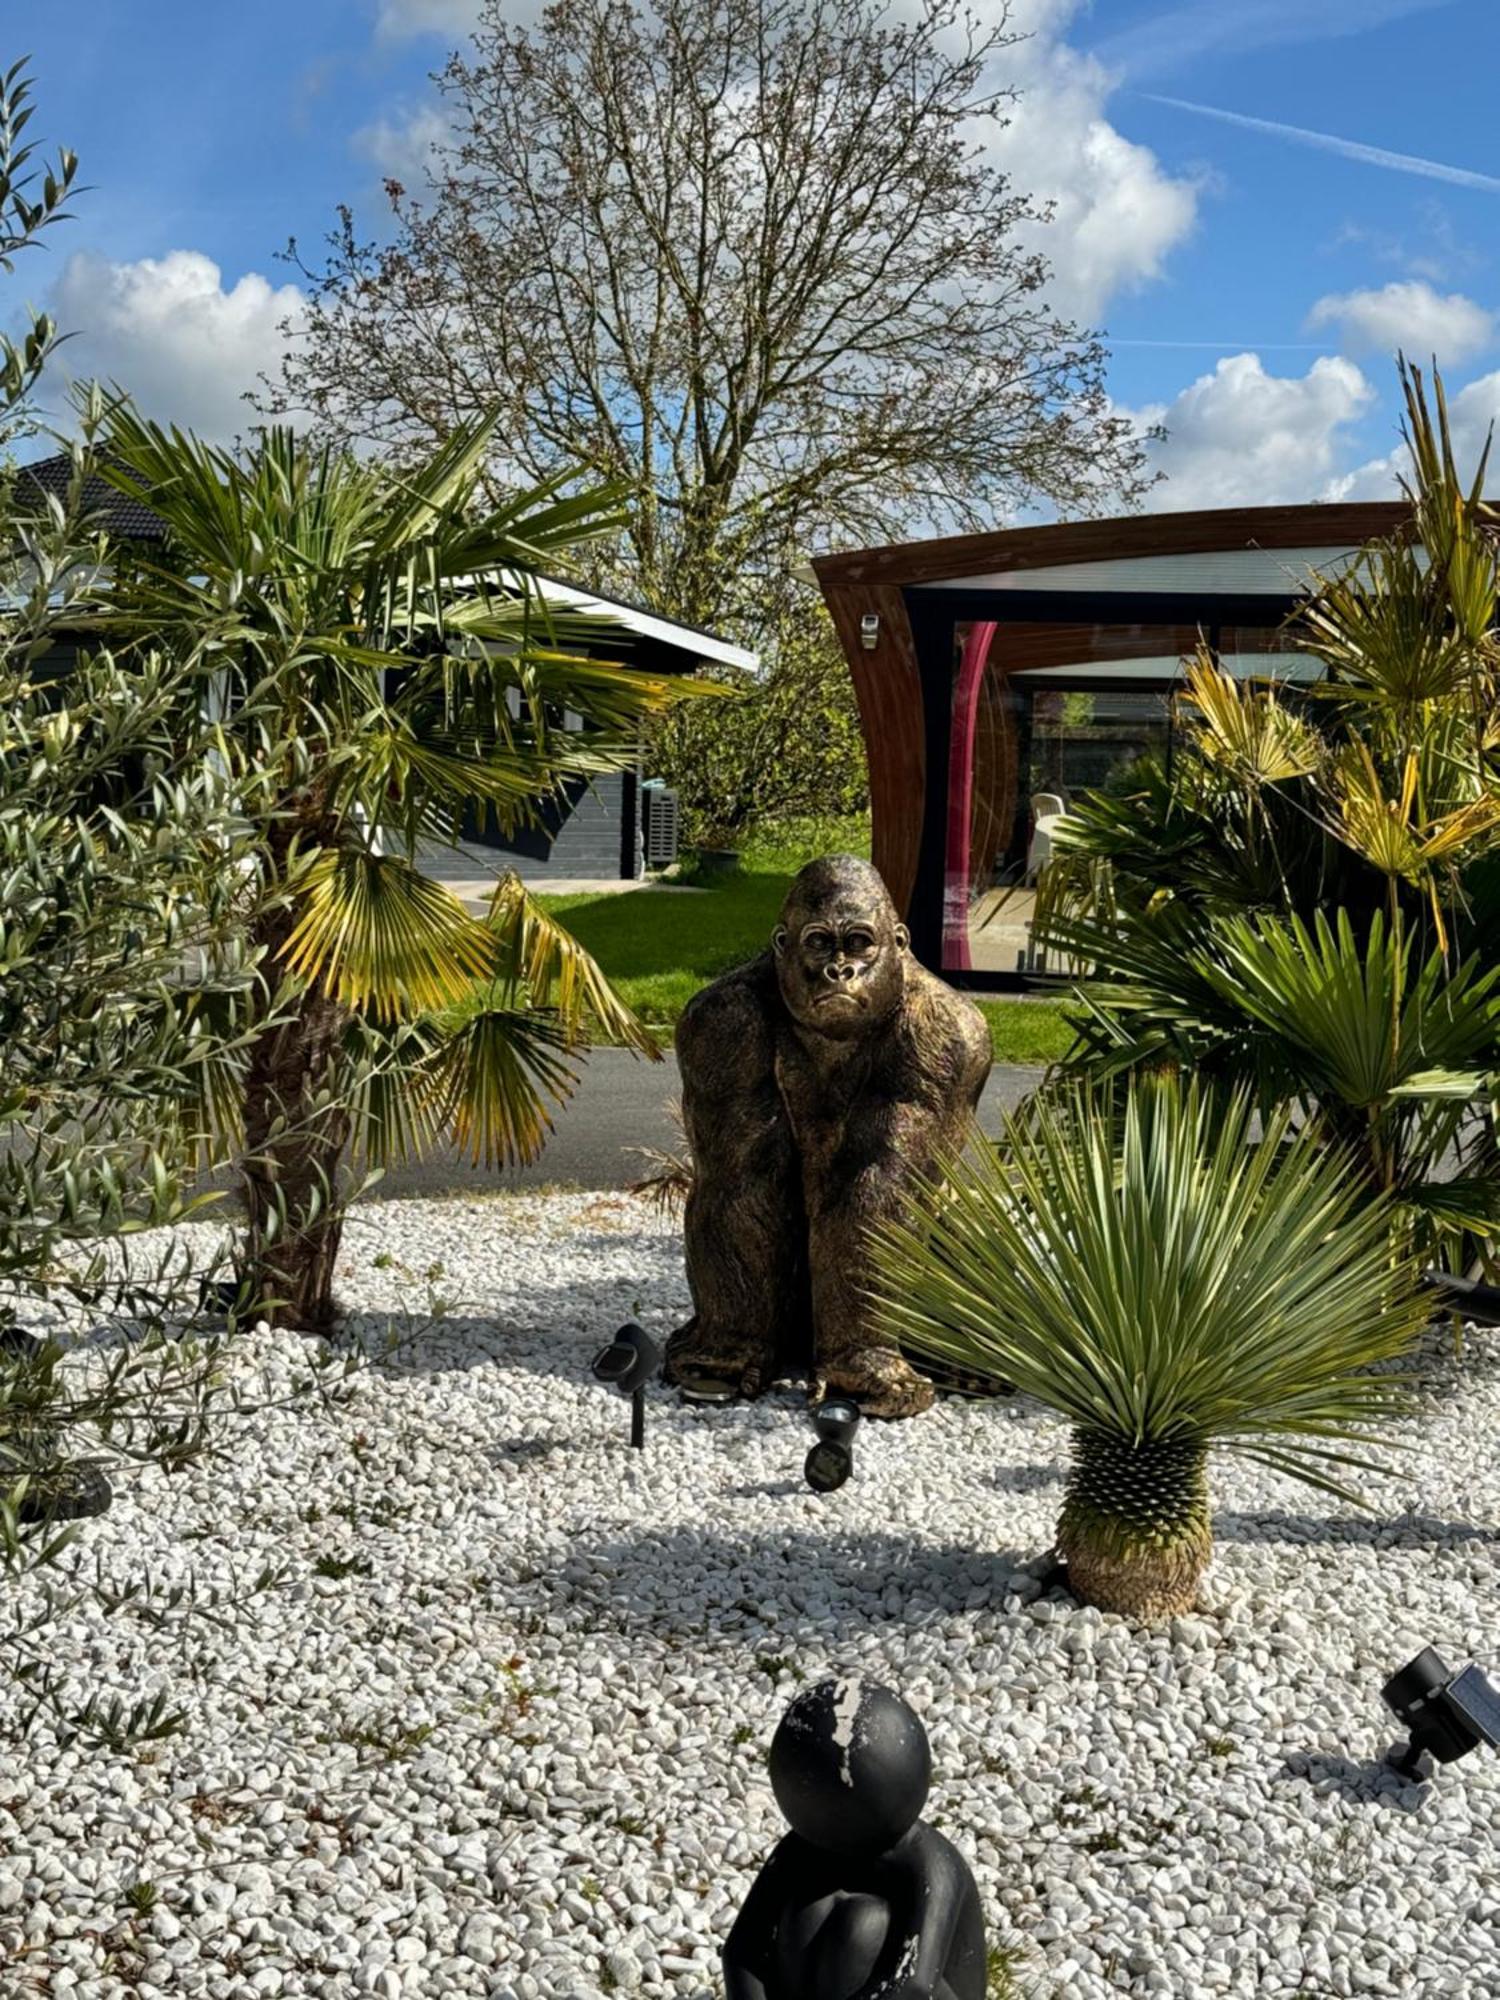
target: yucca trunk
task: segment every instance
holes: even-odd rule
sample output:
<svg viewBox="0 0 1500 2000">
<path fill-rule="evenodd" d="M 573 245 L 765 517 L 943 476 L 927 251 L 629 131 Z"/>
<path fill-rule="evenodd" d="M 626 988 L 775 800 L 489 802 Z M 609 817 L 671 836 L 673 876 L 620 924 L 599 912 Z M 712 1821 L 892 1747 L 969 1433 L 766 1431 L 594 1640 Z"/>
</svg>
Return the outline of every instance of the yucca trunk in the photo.
<svg viewBox="0 0 1500 2000">
<path fill-rule="evenodd" d="M 275 1025 L 264 1031 L 252 1053 L 245 1082 L 244 1124 L 245 1150 L 240 1166 L 248 1224 L 243 1274 L 256 1314 L 273 1324 L 325 1331 L 336 1317 L 333 1283 L 342 1230 L 340 1170 L 352 1127 L 343 1072 L 343 1046 L 349 1010 L 316 987 L 285 984 L 271 996 Z M 256 943 L 264 948 L 263 967 L 273 980 L 296 921 L 292 909 L 272 907 L 256 925 Z M 284 866 L 287 829 L 277 825 L 269 844 L 278 870 Z M 304 805 L 299 830 L 328 838 L 327 825 L 308 827 L 312 817 Z"/>
<path fill-rule="evenodd" d="M 1070 1588 L 1084 1602 L 1146 1622 L 1192 1610 L 1212 1545 L 1206 1474 L 1206 1447 L 1199 1441 L 1177 1439 L 1133 1445 L 1113 1433 L 1075 1430 L 1072 1438 L 1073 1464 L 1058 1528 L 1058 1551 L 1067 1565 Z"/>
</svg>

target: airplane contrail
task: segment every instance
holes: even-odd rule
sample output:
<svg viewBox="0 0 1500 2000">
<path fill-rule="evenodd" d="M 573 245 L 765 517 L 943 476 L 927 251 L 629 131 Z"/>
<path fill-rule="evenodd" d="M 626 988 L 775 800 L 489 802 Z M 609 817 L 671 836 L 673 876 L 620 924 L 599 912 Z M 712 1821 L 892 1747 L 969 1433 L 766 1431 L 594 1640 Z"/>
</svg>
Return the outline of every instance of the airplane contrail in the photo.
<svg viewBox="0 0 1500 2000">
<path fill-rule="evenodd" d="M 1261 341 L 1251 338 L 1216 341 L 1195 339 L 1110 338 L 1106 332 L 1104 337 L 1106 345 L 1112 348 L 1130 347 L 1160 349 L 1201 349 L 1213 351 L 1242 350 L 1267 351 L 1286 351 L 1331 353 L 1336 350 L 1330 342 L 1305 342 Z"/>
<path fill-rule="evenodd" d="M 1362 163 L 1490 193 L 1500 193 L 1500 177 L 1305 128 L 1179 98 L 1149 92 L 1140 94 L 1150 101 L 1321 149 Z"/>
</svg>

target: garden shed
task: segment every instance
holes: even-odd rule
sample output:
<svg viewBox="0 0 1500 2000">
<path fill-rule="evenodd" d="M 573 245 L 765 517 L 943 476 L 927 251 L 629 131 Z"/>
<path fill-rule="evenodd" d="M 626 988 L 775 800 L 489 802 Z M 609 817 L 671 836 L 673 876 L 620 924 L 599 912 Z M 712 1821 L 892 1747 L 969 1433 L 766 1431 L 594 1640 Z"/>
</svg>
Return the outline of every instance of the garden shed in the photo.
<svg viewBox="0 0 1500 2000">
<path fill-rule="evenodd" d="M 1123 782 L 1134 759 L 1171 743 L 1171 695 L 1200 639 L 1232 674 L 1307 681 L 1321 670 L 1287 632 L 1286 623 L 1315 576 L 1344 568 L 1363 545 L 1409 520 L 1407 506 L 1393 502 L 1162 513 L 987 532 L 822 556 L 812 564 L 849 662 L 868 756 L 875 859 L 927 965 L 962 984 L 993 989 L 1022 986 L 1047 972 L 1030 945 L 1036 885 L 1048 861 L 1050 827 L 1075 791 Z"/>
<path fill-rule="evenodd" d="M 544 806 L 541 824 L 505 840 L 493 822 L 473 814 L 456 846 L 424 843 L 418 856 L 424 872 L 463 893 L 466 886 L 481 892 L 502 872 L 513 869 L 527 883 L 543 887 L 560 883 L 600 888 L 641 878 L 645 867 L 643 769 L 635 768 L 571 781 L 563 795 Z M 590 651 L 656 674 L 680 674 L 723 666 L 754 669 L 757 656 L 714 634 L 659 615 L 638 605 L 546 577 L 542 582 L 548 602 L 560 612 L 577 612 L 609 619 L 612 629 L 593 640 Z M 95 474 L 86 485 L 85 504 L 103 515 L 116 539 L 145 547 L 162 543 L 165 525 L 151 509 Z M 61 497 L 71 476 L 71 460 L 59 454 L 21 467 L 20 480 Z M 61 676 L 78 647 L 65 636 L 43 666 Z M 582 727 L 578 718 L 569 716 L 568 725 Z"/>
</svg>

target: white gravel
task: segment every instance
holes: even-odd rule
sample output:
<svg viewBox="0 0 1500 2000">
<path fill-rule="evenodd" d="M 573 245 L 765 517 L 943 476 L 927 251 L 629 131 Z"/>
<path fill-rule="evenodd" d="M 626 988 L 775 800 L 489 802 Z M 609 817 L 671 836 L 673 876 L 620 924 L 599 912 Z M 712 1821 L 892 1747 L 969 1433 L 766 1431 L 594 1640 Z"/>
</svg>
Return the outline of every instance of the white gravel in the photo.
<svg viewBox="0 0 1500 2000">
<path fill-rule="evenodd" d="M 947 1402 L 917 1421 L 861 1434 L 854 1482 L 822 1499 L 799 1482 L 810 1433 L 791 1394 L 723 1411 L 689 1411 L 653 1391 L 645 1453 L 627 1449 L 627 1408 L 588 1379 L 592 1351 L 627 1316 L 664 1333 L 686 1304 L 677 1233 L 624 1196 L 538 1195 L 363 1206 L 347 1227 L 342 1288 L 371 1340 L 442 1290 L 449 1315 L 324 1406 L 248 1418 L 227 1463 L 128 1474 L 113 1512 L 80 1545 L 113 1576 L 195 1577 L 202 1587 L 283 1559 L 289 1581 L 221 1626 L 82 1615 L 54 1635 L 81 1688 L 169 1688 L 193 1710 L 184 1736 L 118 1756 L 0 1739 L 0 1996 L 506 1996 L 515 2000 L 718 1994 L 717 1947 L 780 1823 L 764 1777 L 763 1747 L 796 1686 L 832 1671 L 865 1673 L 899 1688 L 927 1719 L 937 1775 L 929 1812 L 974 1863 L 995 1943 L 1014 1955 L 1017 1991 L 1076 2000 L 1112 1994 L 1500 1996 L 1500 1757 L 1478 1751 L 1419 1794 L 1378 1769 L 1395 1729 L 1379 1702 L 1380 1682 L 1424 1644 L 1494 1667 L 1500 1380 L 1494 1335 L 1432 1343 L 1426 1410 L 1373 1519 L 1228 1460 L 1214 1470 L 1219 1548 L 1202 1614 L 1149 1634 L 1037 1590 L 1060 1494 L 1064 1428 L 1033 1406 Z M 274 1384 L 299 1370 L 302 1339 L 257 1334 L 242 1354 Z"/>
</svg>

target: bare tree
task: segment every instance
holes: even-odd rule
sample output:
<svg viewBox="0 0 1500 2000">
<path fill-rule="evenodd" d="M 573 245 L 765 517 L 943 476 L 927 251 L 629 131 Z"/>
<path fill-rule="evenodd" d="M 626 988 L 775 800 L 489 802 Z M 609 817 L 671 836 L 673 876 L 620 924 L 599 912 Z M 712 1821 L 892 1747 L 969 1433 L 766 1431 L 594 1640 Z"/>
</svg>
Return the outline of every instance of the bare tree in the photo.
<svg viewBox="0 0 1500 2000">
<path fill-rule="evenodd" d="M 1048 266 L 1023 240 L 1045 212 L 995 168 L 985 146 L 1015 95 L 995 80 L 1018 37 L 1005 23 L 983 28 L 953 0 L 923 0 L 898 20 L 881 0 L 561 0 L 530 31 L 511 24 L 501 0 L 489 0 L 472 45 L 437 77 L 450 109 L 451 141 L 435 149 L 423 190 L 387 183 L 395 231 L 389 243 L 361 241 L 346 207 L 316 270 L 288 249 L 312 287 L 308 322 L 271 402 L 310 411 L 339 436 L 398 456 L 421 449 L 476 409 L 499 401 L 506 413 L 493 479 L 541 477 L 568 462 L 625 485 L 632 499 L 628 538 L 615 550 L 615 576 L 679 616 L 763 630 L 793 552 L 820 541 L 971 527 L 1038 500 L 1070 512 L 1135 496 L 1145 480 L 1139 437 L 1107 407 L 1099 341 L 1058 319 L 1043 298 Z"/>
</svg>

